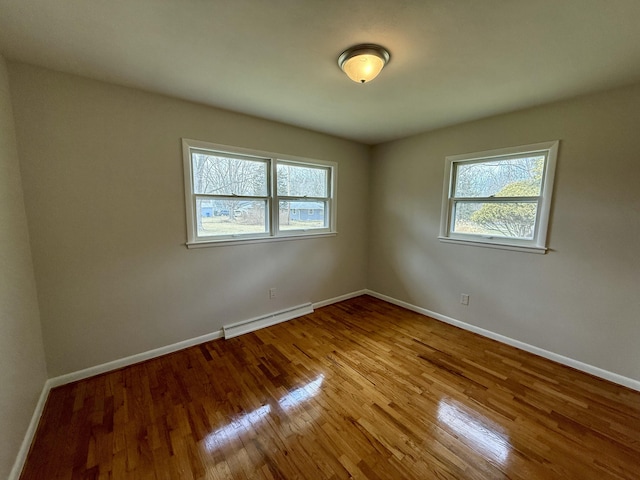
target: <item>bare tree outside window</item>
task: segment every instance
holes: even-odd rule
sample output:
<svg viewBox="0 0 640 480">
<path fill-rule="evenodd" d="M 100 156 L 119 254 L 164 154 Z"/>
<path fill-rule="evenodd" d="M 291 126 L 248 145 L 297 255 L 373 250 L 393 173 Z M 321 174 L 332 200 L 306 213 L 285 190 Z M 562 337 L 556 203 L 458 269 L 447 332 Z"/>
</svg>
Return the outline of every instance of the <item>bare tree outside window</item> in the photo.
<svg viewBox="0 0 640 480">
<path fill-rule="evenodd" d="M 456 169 L 455 197 L 469 200 L 457 202 L 453 230 L 462 233 L 477 233 L 485 235 L 496 235 L 513 238 L 529 239 L 533 238 L 537 209 L 537 200 L 533 200 L 541 191 L 544 156 L 529 157 L 471 163 L 459 165 Z M 495 202 L 481 201 L 488 198 L 507 198 L 513 201 Z M 478 201 L 472 200 L 478 197 Z"/>
<path fill-rule="evenodd" d="M 336 204 L 334 194 L 337 163 L 328 161 L 307 159 L 288 156 L 282 158 L 280 154 L 214 144 L 196 140 L 182 139 L 187 223 L 187 246 L 192 247 L 219 244 L 235 244 L 239 242 L 258 242 L 287 237 L 304 237 L 335 234 Z"/>
<path fill-rule="evenodd" d="M 325 200 L 328 196 L 329 168 L 304 166 L 287 163 L 279 163 L 277 167 L 277 194 L 279 198 L 279 227 L 284 230 L 323 228 L 327 227 L 326 204 Z"/>
<path fill-rule="evenodd" d="M 196 197 L 197 227 L 200 235 L 238 233 L 256 233 L 266 231 L 266 202 L 261 199 L 268 195 L 267 169 L 269 164 L 263 160 L 243 159 L 211 154 L 192 154 L 194 190 Z"/>
</svg>

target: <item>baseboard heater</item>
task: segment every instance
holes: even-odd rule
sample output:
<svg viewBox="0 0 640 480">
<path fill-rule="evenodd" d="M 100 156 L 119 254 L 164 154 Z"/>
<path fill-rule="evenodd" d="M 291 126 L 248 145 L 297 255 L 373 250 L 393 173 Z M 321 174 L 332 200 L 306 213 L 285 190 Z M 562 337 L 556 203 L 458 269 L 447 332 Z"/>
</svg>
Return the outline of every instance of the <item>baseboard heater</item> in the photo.
<svg viewBox="0 0 640 480">
<path fill-rule="evenodd" d="M 254 331 L 302 316 L 314 312 L 312 303 L 308 303 L 277 312 L 267 315 L 229 325 L 223 326 L 224 338 L 229 339 L 247 333 Z"/>
</svg>

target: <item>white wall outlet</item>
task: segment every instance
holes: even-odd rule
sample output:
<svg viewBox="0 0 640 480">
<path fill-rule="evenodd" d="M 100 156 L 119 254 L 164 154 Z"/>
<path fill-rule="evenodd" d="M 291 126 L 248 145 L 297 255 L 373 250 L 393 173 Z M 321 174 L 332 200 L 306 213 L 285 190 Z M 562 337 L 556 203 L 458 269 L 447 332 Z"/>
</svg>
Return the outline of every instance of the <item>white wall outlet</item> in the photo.
<svg viewBox="0 0 640 480">
<path fill-rule="evenodd" d="M 274 287 L 269 289 L 269 298 L 272 299 L 276 297 L 276 288 Z"/>
<path fill-rule="evenodd" d="M 467 294 L 462 293 L 460 297 L 460 303 L 463 305 L 469 305 L 469 295 Z"/>
</svg>

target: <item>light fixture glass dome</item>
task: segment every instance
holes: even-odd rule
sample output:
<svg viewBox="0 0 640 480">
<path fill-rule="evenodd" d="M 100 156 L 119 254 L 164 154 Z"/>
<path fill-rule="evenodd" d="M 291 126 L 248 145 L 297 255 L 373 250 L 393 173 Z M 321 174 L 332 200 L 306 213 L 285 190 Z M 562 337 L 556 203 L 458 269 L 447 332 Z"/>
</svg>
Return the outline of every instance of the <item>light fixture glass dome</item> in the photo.
<svg viewBox="0 0 640 480">
<path fill-rule="evenodd" d="M 341 54 L 338 60 L 338 64 L 350 79 L 357 83 L 366 83 L 376 78 L 389 60 L 390 56 L 388 51 L 380 46 L 372 44 L 362 44 L 350 48 Z"/>
</svg>

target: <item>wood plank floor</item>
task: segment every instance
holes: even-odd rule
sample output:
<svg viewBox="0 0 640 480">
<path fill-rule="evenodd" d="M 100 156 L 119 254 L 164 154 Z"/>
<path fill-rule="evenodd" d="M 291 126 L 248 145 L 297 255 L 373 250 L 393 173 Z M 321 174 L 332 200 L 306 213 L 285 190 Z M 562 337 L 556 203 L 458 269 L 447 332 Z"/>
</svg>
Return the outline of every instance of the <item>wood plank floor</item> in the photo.
<svg viewBox="0 0 640 480">
<path fill-rule="evenodd" d="M 640 479 L 640 393 L 604 381 L 367 296 L 363 296 L 323 308 L 310 315 L 231 340 L 218 340 L 107 374 L 54 389 L 50 395 L 21 479 L 368 479 Z"/>
</svg>

